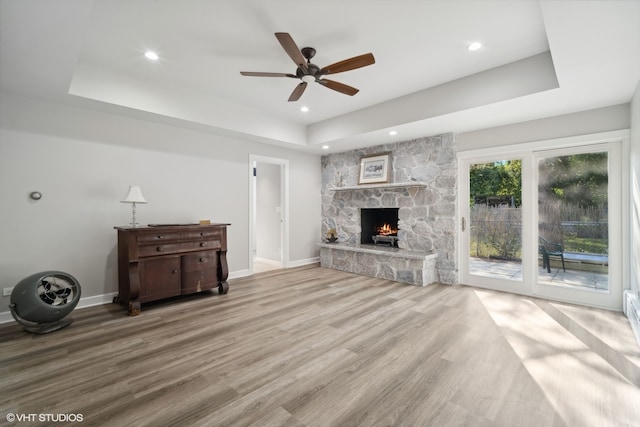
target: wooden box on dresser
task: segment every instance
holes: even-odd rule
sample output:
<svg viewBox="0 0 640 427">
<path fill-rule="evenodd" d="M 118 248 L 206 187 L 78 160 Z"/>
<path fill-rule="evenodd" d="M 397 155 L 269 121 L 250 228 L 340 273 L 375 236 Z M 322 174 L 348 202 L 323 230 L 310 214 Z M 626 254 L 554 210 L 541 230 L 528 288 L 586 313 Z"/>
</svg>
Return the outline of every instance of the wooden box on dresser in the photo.
<svg viewBox="0 0 640 427">
<path fill-rule="evenodd" d="M 227 246 L 226 229 L 229 224 L 211 224 L 209 225 L 166 225 L 135 227 L 115 227 L 118 234 L 118 264 L 119 292 L 117 300 L 128 305 L 129 315 L 139 315 L 141 308 L 141 304 L 165 298 L 204 291 L 218 287 L 219 294 L 227 294 L 229 287 L 227 282 L 228 270 L 226 258 Z"/>
</svg>

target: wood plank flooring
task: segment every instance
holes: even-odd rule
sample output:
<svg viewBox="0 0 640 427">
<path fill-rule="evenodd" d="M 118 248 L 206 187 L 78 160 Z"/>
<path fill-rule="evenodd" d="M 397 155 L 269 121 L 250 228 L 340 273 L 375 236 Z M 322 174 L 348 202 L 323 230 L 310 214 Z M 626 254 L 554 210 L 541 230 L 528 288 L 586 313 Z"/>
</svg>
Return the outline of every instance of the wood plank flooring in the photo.
<svg viewBox="0 0 640 427">
<path fill-rule="evenodd" d="M 143 306 L 141 316 L 129 317 L 121 305 L 106 305 L 73 311 L 71 327 L 43 336 L 28 334 L 15 323 L 0 325 L 0 425 L 44 425 L 38 422 L 7 423 L 5 414 L 82 414 L 83 422 L 68 425 L 151 426 L 550 426 L 640 426 L 640 352 L 624 315 L 462 286 L 433 285 L 423 288 L 312 266 L 263 273 L 230 281 L 230 294 L 206 293 Z"/>
</svg>

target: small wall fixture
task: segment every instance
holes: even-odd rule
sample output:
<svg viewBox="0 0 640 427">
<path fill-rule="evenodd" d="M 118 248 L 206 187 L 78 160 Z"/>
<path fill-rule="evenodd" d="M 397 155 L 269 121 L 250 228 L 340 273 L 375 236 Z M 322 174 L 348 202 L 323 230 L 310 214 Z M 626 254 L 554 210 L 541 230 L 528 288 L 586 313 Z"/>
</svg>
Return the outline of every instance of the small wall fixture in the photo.
<svg viewBox="0 0 640 427">
<path fill-rule="evenodd" d="M 41 199 L 43 194 L 37 191 L 34 191 L 30 193 L 29 196 L 32 200 L 36 200 L 36 201 Z"/>
<path fill-rule="evenodd" d="M 133 185 L 135 186 L 130 186 L 127 194 L 124 200 L 121 201 L 121 203 L 132 203 L 132 222 L 130 223 L 131 227 L 136 227 L 139 225 L 136 221 L 136 204 L 139 203 L 146 204 L 147 202 L 142 194 L 141 190 L 139 186 Z"/>
</svg>

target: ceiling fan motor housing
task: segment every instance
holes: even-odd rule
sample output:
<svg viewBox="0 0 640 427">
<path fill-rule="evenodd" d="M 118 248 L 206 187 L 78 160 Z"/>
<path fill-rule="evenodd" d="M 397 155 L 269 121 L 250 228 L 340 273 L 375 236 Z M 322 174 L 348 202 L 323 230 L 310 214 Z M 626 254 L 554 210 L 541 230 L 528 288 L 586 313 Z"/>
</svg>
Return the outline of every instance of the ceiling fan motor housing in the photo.
<svg viewBox="0 0 640 427">
<path fill-rule="evenodd" d="M 320 67 L 314 64 L 310 63 L 307 64 L 307 69 L 306 71 L 300 67 L 297 68 L 296 73 L 296 77 L 303 79 L 304 76 L 310 76 L 314 77 L 314 80 L 319 78 L 320 76 Z"/>
</svg>

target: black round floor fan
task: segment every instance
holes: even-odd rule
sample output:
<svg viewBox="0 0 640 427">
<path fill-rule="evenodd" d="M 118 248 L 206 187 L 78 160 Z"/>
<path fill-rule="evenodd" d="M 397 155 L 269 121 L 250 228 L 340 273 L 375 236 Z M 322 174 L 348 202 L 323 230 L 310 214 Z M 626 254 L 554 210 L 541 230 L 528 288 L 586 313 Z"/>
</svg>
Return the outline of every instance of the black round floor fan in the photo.
<svg viewBox="0 0 640 427">
<path fill-rule="evenodd" d="M 81 293 L 80 283 L 71 275 L 60 271 L 45 271 L 30 275 L 19 282 L 12 291 L 10 309 L 15 320 L 23 326 L 26 331 L 39 334 L 45 334 L 65 327 L 71 324 L 72 320 L 63 318 L 73 310 L 79 301 Z"/>
</svg>

